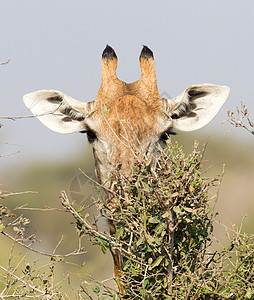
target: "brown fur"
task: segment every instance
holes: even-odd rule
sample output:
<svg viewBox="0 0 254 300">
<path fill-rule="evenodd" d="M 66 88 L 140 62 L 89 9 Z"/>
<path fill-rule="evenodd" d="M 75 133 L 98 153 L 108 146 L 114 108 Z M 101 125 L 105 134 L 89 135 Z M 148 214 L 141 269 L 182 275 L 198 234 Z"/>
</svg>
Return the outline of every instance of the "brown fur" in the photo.
<svg viewBox="0 0 254 300">
<path fill-rule="evenodd" d="M 161 98 L 157 86 L 156 72 L 155 71 L 154 60 L 152 57 L 148 59 L 144 58 L 140 58 L 141 76 L 139 80 L 135 82 L 128 84 L 118 79 L 116 74 L 117 62 L 117 58 L 110 59 L 104 58 L 102 60 L 102 81 L 96 100 L 97 105 L 103 104 L 108 105 L 117 99 L 119 99 L 127 95 L 132 95 L 137 97 L 144 101 L 151 103 L 158 102 L 161 104 Z"/>
<path fill-rule="evenodd" d="M 96 98 L 94 110 L 95 112 L 94 118 L 97 119 L 99 118 L 103 120 L 103 133 L 112 131 L 116 134 L 111 133 L 112 138 L 116 139 L 115 134 L 120 140 L 124 140 L 123 136 L 128 139 L 133 146 L 137 146 L 138 140 L 141 141 L 149 134 L 156 129 L 157 116 L 163 114 L 163 105 L 157 86 L 157 82 L 153 58 L 146 59 L 140 57 L 141 76 L 138 81 L 128 84 L 118 79 L 116 75 L 117 58 L 110 59 L 104 58 L 102 60 L 102 82 Z M 104 107 L 108 110 L 108 114 L 104 114 Z M 122 148 L 120 144 L 118 148 Z"/>
</svg>

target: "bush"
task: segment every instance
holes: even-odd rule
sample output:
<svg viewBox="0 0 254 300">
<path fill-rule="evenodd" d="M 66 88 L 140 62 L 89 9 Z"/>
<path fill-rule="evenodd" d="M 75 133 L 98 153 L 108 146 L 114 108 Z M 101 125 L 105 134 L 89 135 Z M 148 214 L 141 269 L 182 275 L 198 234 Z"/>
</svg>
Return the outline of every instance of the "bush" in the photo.
<svg viewBox="0 0 254 300">
<path fill-rule="evenodd" d="M 60 282 L 65 281 L 67 277 L 56 282 L 56 273 L 55 269 L 69 254 L 65 257 L 60 255 L 42 253 L 31 248 L 28 244 L 36 240 L 36 236 L 31 236 L 30 240 L 26 237 L 25 232 L 30 221 L 22 215 L 17 217 L 7 208 L 2 206 L 0 212 L 0 233 L 13 240 L 13 244 L 7 267 L 0 266 L 3 288 L 0 294 L 2 299 L 12 299 L 38 297 L 42 299 L 94 299 L 117 299 L 121 298 L 128 299 L 254 299 L 254 236 L 240 233 L 234 226 L 230 231 L 228 248 L 223 248 L 219 251 L 211 251 L 214 213 L 218 190 L 221 180 L 221 175 L 214 178 L 206 178 L 202 167 L 204 150 L 199 151 L 196 142 L 191 154 L 186 156 L 177 144 L 168 143 L 167 150 L 157 159 L 156 168 L 151 169 L 151 160 L 144 159 L 136 162 L 131 174 L 128 178 L 117 172 L 113 174 L 115 181 L 114 189 L 111 194 L 110 202 L 104 203 L 98 191 L 99 199 L 93 200 L 99 210 L 103 209 L 114 224 L 116 231 L 114 237 L 99 231 L 96 225 L 91 223 L 85 206 L 80 207 L 76 204 L 70 202 L 65 192 L 61 192 L 61 202 L 65 210 L 72 214 L 80 238 L 87 236 L 105 252 L 117 249 L 122 253 L 124 268 L 116 282 L 123 286 L 124 294 L 97 281 L 83 282 L 78 290 L 73 292 L 71 297 L 64 291 Z M 20 264 L 23 258 L 12 267 L 14 244 L 22 245 L 29 251 L 34 251 L 39 258 L 42 254 L 51 260 L 42 268 L 33 263 Z M 16 232 L 16 237 L 11 237 L 7 230 Z M 9 196 L 2 192 L 2 198 Z M 82 253 L 80 249 L 73 254 Z M 92 291 L 88 288 L 94 284 Z M 213 187 L 218 188 L 215 192 Z"/>
<path fill-rule="evenodd" d="M 150 168 L 150 160 L 137 161 L 130 177 L 126 178 L 120 173 L 113 174 L 116 180 L 110 204 L 100 203 L 115 226 L 116 232 L 113 239 L 106 235 L 97 235 L 86 226 L 85 221 L 81 216 L 76 216 L 81 234 L 88 234 L 95 243 L 100 245 L 103 252 L 117 248 L 122 253 L 124 266 L 121 276 L 116 281 L 123 286 L 124 294 L 117 292 L 101 292 L 99 285 L 94 291 L 103 298 L 107 295 L 129 299 L 254 299 L 254 237 L 242 234 L 233 228 L 230 247 L 219 252 L 211 252 L 210 248 L 213 229 L 214 209 L 218 194 L 211 195 L 211 188 L 220 184 L 220 176 L 211 179 L 204 177 L 201 167 L 204 151 L 199 151 L 195 142 L 193 152 L 186 157 L 179 145 L 168 143 L 168 149 L 159 156 L 155 170 Z M 112 212 L 112 206 L 117 208 Z"/>
<path fill-rule="evenodd" d="M 218 178 L 210 180 L 203 178 L 200 172 L 202 153 L 198 152 L 196 146 L 192 154 L 186 158 L 181 148 L 176 144 L 168 146 L 168 152 L 161 155 L 158 161 L 156 171 L 152 171 L 146 163 L 140 162 L 136 164 L 130 178 L 120 178 L 115 186 L 114 200 L 119 202 L 119 208 L 112 216 L 117 229 L 116 237 L 124 242 L 121 247 L 130 253 L 124 255 L 124 271 L 121 279 L 124 283 L 126 295 L 133 298 L 139 297 L 155 299 L 167 297 L 177 290 L 181 279 L 181 274 L 188 272 L 191 273 L 196 272 L 197 264 L 206 257 L 204 251 L 207 247 L 212 229 L 211 210 L 209 206 L 208 189 L 218 182 Z M 182 291 L 186 289 L 181 281 Z"/>
</svg>

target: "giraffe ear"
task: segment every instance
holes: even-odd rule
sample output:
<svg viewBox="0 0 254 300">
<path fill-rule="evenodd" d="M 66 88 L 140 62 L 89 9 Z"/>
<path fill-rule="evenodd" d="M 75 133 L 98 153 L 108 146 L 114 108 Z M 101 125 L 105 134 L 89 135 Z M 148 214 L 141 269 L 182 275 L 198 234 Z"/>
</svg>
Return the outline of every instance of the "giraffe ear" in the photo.
<svg viewBox="0 0 254 300">
<path fill-rule="evenodd" d="M 217 114 L 222 106 L 228 98 L 230 90 L 229 87 L 209 84 L 202 84 L 200 85 L 194 85 L 189 87 L 181 94 L 175 98 L 167 100 L 164 100 L 165 102 L 166 113 L 172 118 L 173 122 L 173 127 L 180 130 L 185 131 L 192 131 L 203 127 L 209 123 Z"/>
<path fill-rule="evenodd" d="M 42 90 L 26 94 L 23 98 L 23 100 L 28 109 L 47 127 L 53 131 L 63 134 L 70 133 L 83 129 L 85 125 L 85 119 L 89 114 L 92 111 L 94 102 L 85 103 L 70 97 L 63 93 L 59 91 L 51 90 Z"/>
</svg>

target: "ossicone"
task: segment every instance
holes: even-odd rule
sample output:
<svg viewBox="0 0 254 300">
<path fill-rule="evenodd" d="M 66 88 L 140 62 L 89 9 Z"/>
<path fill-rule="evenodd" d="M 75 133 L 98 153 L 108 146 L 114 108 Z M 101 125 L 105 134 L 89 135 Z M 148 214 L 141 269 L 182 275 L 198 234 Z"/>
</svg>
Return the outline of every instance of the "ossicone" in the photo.
<svg viewBox="0 0 254 300">
<path fill-rule="evenodd" d="M 107 59 L 112 59 L 117 58 L 117 56 L 114 50 L 111 46 L 107 45 L 106 46 L 102 54 L 102 58 Z"/>
<path fill-rule="evenodd" d="M 102 54 L 102 81 L 106 81 L 117 78 L 116 77 L 117 60 L 117 56 L 115 52 L 111 46 L 107 45 L 104 50 Z"/>
<path fill-rule="evenodd" d="M 153 53 L 147 46 L 143 45 L 143 48 L 140 55 L 139 59 L 143 58 L 146 59 L 154 58 Z"/>
<path fill-rule="evenodd" d="M 153 52 L 146 46 L 144 45 L 142 49 L 141 53 L 139 57 L 139 61 L 141 70 L 141 76 L 139 82 L 140 86 L 145 86 L 147 89 L 147 86 L 153 86 L 154 89 L 157 90 L 157 84 L 156 73 L 155 69 Z"/>
</svg>

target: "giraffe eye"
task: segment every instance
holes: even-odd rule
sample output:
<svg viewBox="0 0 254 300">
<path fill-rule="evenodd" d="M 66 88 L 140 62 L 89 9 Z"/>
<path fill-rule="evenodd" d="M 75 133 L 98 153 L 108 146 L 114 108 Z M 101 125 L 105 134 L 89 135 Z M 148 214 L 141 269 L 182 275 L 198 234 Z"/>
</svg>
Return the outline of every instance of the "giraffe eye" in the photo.
<svg viewBox="0 0 254 300">
<path fill-rule="evenodd" d="M 87 132 L 87 136 L 88 140 L 90 143 L 94 141 L 97 137 L 94 131 L 90 130 L 88 131 Z"/>
<path fill-rule="evenodd" d="M 96 134 L 93 130 L 89 129 L 85 129 L 87 130 L 80 131 L 80 133 L 85 133 L 87 134 L 88 142 L 91 143 L 97 138 Z"/>
</svg>

